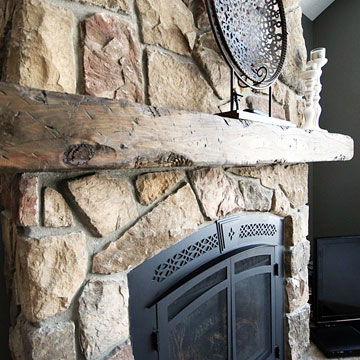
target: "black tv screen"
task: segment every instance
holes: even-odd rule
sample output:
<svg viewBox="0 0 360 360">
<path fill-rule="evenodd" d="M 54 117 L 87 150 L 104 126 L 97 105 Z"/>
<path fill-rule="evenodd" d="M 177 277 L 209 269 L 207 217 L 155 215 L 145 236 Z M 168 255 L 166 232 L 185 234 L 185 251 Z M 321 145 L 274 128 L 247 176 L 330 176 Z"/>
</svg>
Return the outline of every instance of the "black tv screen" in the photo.
<svg viewBox="0 0 360 360">
<path fill-rule="evenodd" d="M 314 288 L 315 305 L 314 312 L 316 323 L 330 323 L 344 321 L 351 321 L 360 320 L 360 236 L 353 236 L 349 237 L 342 237 L 320 238 L 315 239 L 314 250 L 314 275 L 315 279 Z"/>
</svg>

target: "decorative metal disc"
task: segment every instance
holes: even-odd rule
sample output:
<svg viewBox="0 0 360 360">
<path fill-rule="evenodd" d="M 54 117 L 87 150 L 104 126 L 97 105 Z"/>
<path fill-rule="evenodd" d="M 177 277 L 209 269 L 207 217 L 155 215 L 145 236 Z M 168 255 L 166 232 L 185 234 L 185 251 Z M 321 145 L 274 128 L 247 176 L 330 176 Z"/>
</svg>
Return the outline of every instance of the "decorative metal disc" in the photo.
<svg viewBox="0 0 360 360">
<path fill-rule="evenodd" d="M 285 15 L 282 0 L 206 0 L 206 5 L 213 31 L 220 49 L 227 62 L 241 82 L 247 86 L 257 89 L 267 88 L 276 80 L 280 73 L 285 60 L 287 41 L 287 36 Z"/>
</svg>

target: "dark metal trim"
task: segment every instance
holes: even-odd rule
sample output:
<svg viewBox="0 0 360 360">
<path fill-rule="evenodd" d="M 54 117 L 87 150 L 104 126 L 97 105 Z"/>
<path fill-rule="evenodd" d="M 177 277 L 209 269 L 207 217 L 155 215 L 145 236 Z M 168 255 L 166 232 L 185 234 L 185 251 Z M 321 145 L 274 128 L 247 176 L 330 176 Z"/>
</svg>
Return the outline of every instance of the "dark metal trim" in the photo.
<svg viewBox="0 0 360 360">
<path fill-rule="evenodd" d="M 275 284 L 273 275 L 273 267 L 275 256 L 275 248 L 272 246 L 263 246 L 259 245 L 261 246 L 253 248 L 253 249 L 249 258 L 254 257 L 258 255 L 270 255 L 271 261 L 269 266 L 263 266 L 254 268 L 235 274 L 234 269 L 231 273 L 233 278 L 231 282 L 232 284 L 232 312 L 234 315 L 236 311 L 235 306 L 235 289 L 236 283 L 250 277 L 262 274 L 271 274 L 271 303 L 270 305 L 272 318 L 271 320 L 272 328 L 271 345 L 271 349 L 275 348 L 274 347 L 274 341 L 276 337 L 275 332 L 276 315 L 279 310 L 276 306 L 275 293 L 278 293 L 275 290 Z M 233 268 L 237 262 L 247 258 L 248 253 L 244 252 L 231 258 Z M 236 344 L 236 335 L 235 326 L 233 323 L 232 328 L 232 338 L 233 344 Z M 237 360 L 236 347 L 237 346 L 233 346 L 232 360 Z M 266 359 L 271 359 L 271 357 L 266 357 Z M 273 355 L 272 352 L 267 355 Z"/>
<path fill-rule="evenodd" d="M 222 291 L 229 288 L 230 284 L 230 277 L 229 270 L 230 272 L 229 260 L 227 259 L 205 271 L 186 283 L 181 287 L 177 289 L 166 297 L 159 301 L 156 305 L 158 317 L 158 328 L 161 334 L 160 341 L 160 345 L 161 351 L 159 351 L 159 360 L 171 360 L 169 354 L 169 349 L 168 347 L 169 343 L 168 338 L 172 327 L 177 325 L 179 321 L 196 309 L 200 304 L 205 302 L 205 300 Z M 170 321 L 168 321 L 168 306 L 185 292 L 192 288 L 196 284 L 207 278 L 211 274 L 218 272 L 223 268 L 227 268 L 227 279 L 217 285 L 209 290 L 187 306 L 177 315 Z"/>
<path fill-rule="evenodd" d="M 225 260 L 216 265 L 212 266 L 210 269 L 211 271 L 207 270 L 196 276 L 195 278 L 188 281 L 183 285 L 173 291 L 169 294 L 157 301 L 157 305 L 161 305 L 161 307 L 165 307 L 169 306 L 172 302 L 184 293 L 191 289 L 194 285 L 196 283 L 200 282 L 205 279 L 211 274 L 215 273 L 228 266 L 228 260 Z M 223 282 L 221 282 L 214 287 L 217 287 L 224 284 L 224 283 L 229 281 L 229 275 Z M 204 295 L 210 292 L 213 288 L 207 291 Z M 222 289 L 219 288 L 221 292 Z"/>
<path fill-rule="evenodd" d="M 251 277 L 262 274 L 270 274 L 271 287 L 270 291 L 271 301 L 269 305 L 271 309 L 271 319 L 272 333 L 270 349 L 275 349 L 275 333 L 276 313 L 280 309 L 276 309 L 275 290 L 274 272 L 275 248 L 268 245 L 264 246 L 260 245 L 245 250 L 235 255 L 230 255 L 230 257 L 196 276 L 191 280 L 175 290 L 157 303 L 157 309 L 159 330 L 160 334 L 159 355 L 159 360 L 171 360 L 169 352 L 169 335 L 174 327 L 207 300 L 218 293 L 226 289 L 228 296 L 232 299 L 228 305 L 228 334 L 228 349 L 232 349 L 232 355 L 228 359 L 236 360 L 236 336 L 235 324 L 233 321 L 235 314 L 235 287 L 238 282 Z M 227 267 L 227 278 L 223 281 L 213 287 L 183 309 L 171 320 L 168 319 L 168 308 L 173 302 L 190 289 L 211 275 Z M 262 266 L 248 270 L 235 274 L 235 264 L 241 260 L 258 256 L 259 255 L 270 255 L 271 260 L 269 266 Z M 265 359 L 270 359 L 270 353 L 275 358 L 274 352 L 270 351 Z"/>
<path fill-rule="evenodd" d="M 204 302 L 211 297 L 216 294 L 227 288 L 227 286 L 228 280 L 218 284 L 205 293 L 200 296 L 194 301 L 191 303 L 185 308 L 177 315 L 171 320 L 168 323 L 170 328 L 171 327 L 176 326 L 184 317 L 188 315 L 197 308 Z"/>
<path fill-rule="evenodd" d="M 233 280 L 238 281 L 240 281 L 250 277 L 265 273 L 269 273 L 273 274 L 273 267 L 271 266 L 261 266 L 252 269 L 241 272 L 238 274 L 233 274 Z M 267 253 L 259 252 L 259 254 L 269 254 Z M 273 263 L 273 255 L 272 257 L 272 265 Z"/>
</svg>

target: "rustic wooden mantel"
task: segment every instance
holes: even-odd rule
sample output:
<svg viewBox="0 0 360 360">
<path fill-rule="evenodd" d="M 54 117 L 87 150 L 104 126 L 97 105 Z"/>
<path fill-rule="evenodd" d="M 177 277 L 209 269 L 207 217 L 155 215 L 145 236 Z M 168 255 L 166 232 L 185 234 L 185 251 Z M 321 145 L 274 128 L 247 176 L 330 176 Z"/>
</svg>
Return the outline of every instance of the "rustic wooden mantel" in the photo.
<svg viewBox="0 0 360 360">
<path fill-rule="evenodd" d="M 34 90 L 0 82 L 0 171 L 56 171 L 68 169 L 107 169 L 190 166 L 237 166 L 278 163 L 289 163 L 350 160 L 353 155 L 353 140 L 347 136 L 319 131 L 306 131 L 302 129 L 287 127 L 284 120 L 284 126 L 273 125 L 243 120 L 226 119 L 213 115 L 190 112 L 169 110 L 117 100 L 111 100 L 85 96 Z"/>
</svg>

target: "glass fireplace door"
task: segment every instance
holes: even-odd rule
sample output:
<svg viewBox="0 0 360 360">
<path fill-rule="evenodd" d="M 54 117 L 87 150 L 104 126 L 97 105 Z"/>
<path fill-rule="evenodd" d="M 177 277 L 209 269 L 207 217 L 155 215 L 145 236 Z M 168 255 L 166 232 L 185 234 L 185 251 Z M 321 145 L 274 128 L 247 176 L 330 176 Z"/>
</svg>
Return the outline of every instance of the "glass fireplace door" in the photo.
<svg viewBox="0 0 360 360">
<path fill-rule="evenodd" d="M 159 359 L 164 360 L 227 360 L 231 358 L 231 330 L 228 325 L 230 321 L 231 296 L 230 291 L 230 261 L 226 260 L 212 267 L 189 281 L 166 297 L 157 304 Z"/>
<path fill-rule="evenodd" d="M 195 276 L 163 298 L 157 304 L 158 350 L 160 360 L 266 360 L 275 359 L 275 353 L 274 336 L 275 332 L 274 307 L 274 246 L 259 246 L 239 253 L 215 265 Z"/>
<path fill-rule="evenodd" d="M 275 310 L 273 262 L 274 256 L 274 249 L 270 247 L 255 249 L 250 257 L 246 254 L 242 253 L 232 258 L 232 308 L 233 317 L 232 331 L 233 343 L 232 360 L 260 360 L 275 359 L 275 346 L 274 342 L 275 326 Z"/>
</svg>

